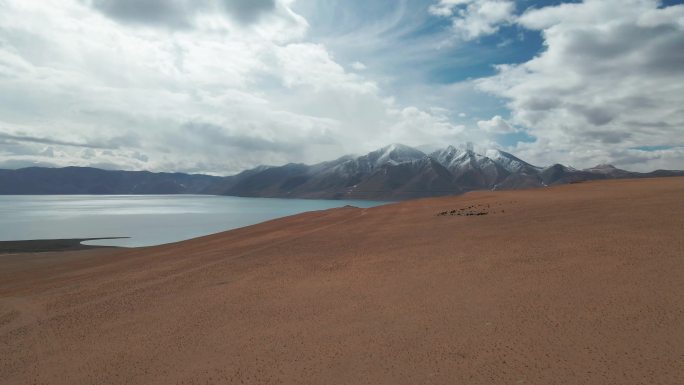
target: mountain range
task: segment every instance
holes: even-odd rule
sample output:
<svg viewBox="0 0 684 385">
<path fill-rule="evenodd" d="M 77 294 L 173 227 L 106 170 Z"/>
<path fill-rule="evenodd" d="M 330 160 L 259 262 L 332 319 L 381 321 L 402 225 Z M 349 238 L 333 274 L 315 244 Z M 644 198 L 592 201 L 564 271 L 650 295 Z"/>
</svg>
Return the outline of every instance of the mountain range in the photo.
<svg viewBox="0 0 684 385">
<path fill-rule="evenodd" d="M 208 194 L 250 197 L 270 197 L 289 198 L 397 200 L 458 194 L 475 190 L 494 190 L 532 188 L 601 179 L 636 178 L 674 176 L 684 176 L 684 171 L 660 170 L 648 173 L 629 172 L 606 164 L 581 170 L 559 164 L 546 167 L 534 166 L 509 153 L 498 150 L 487 150 L 481 154 L 472 150 L 450 146 L 428 154 L 406 145 L 394 144 L 361 156 L 345 156 L 332 161 L 309 165 L 292 163 L 282 166 L 261 166 L 228 177 L 177 173 L 155 173 L 144 171 L 116 171 L 82 167 L 50 168 L 33 167 L 14 170 L 0 170 L 0 195 L 45 194 Z"/>
</svg>

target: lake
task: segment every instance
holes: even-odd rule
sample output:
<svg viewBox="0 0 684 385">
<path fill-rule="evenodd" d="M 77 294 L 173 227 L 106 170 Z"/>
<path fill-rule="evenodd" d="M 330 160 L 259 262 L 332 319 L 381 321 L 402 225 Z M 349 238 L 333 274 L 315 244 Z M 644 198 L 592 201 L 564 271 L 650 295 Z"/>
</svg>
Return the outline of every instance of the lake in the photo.
<svg viewBox="0 0 684 385">
<path fill-rule="evenodd" d="M 309 211 L 321 210 L 349 205 L 365 208 L 380 205 L 387 202 L 336 200 L 314 200 L 250 198 L 198 195 L 74 196 L 43 196 L 0 196 L 0 241 L 13 240 L 115 237 L 131 237 L 127 239 L 90 241 L 86 244 L 130 247 L 149 246 L 179 241 L 246 226 L 273 219 Z"/>
</svg>

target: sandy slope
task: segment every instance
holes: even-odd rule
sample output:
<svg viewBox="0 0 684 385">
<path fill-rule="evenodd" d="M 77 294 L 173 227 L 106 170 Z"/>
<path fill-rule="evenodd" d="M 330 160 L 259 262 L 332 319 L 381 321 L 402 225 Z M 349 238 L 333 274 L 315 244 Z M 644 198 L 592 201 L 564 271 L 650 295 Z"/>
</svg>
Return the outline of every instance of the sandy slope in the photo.
<svg viewBox="0 0 684 385">
<path fill-rule="evenodd" d="M 684 377 L 684 178 L 582 183 L 543 190 L 468 194 L 464 196 L 414 201 L 371 209 L 346 208 L 305 214 L 173 245 L 124 251 L 110 250 L 12 256 L 0 256 L 0 382 L 4 384 L 205 384 L 210 383 L 280 384 L 681 384 Z M 436 215 L 474 205 L 483 216 Z"/>
</svg>

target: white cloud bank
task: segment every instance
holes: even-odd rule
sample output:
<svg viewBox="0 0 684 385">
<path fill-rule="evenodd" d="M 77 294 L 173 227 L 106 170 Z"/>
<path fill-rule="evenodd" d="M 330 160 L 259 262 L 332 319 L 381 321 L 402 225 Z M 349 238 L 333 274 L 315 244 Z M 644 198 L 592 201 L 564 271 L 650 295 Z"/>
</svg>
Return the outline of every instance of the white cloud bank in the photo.
<svg viewBox="0 0 684 385">
<path fill-rule="evenodd" d="M 493 134 L 509 134 L 519 131 L 508 122 L 500 116 L 498 115 L 489 120 L 480 121 L 476 122 L 478 127 L 488 133 Z"/>
<path fill-rule="evenodd" d="M 656 0 L 586 0 L 582 3 L 528 10 L 518 18 L 517 23 L 524 28 L 541 31 L 545 42 L 545 50 L 534 59 L 518 65 L 500 65 L 496 76 L 479 80 L 478 84 L 481 89 L 508 100 L 512 123 L 528 128 L 530 133 L 540 139 L 537 143 L 520 145 L 516 150 L 521 156 L 543 164 L 562 159 L 583 167 L 602 162 L 613 162 L 628 168 L 644 170 L 662 167 L 684 167 L 684 55 L 684 5 L 661 8 Z M 634 148 L 647 146 L 661 148 L 656 151 L 642 151 Z"/>
<path fill-rule="evenodd" d="M 324 45 L 307 42 L 308 22 L 292 10 L 290 0 L 170 0 L 67 0 L 56 2 L 37 0 L 3 0 L 0 7 L 0 167 L 15 167 L 35 164 L 90 165 L 112 168 L 191 171 L 228 174 L 261 164 L 280 164 L 293 161 L 312 162 L 351 152 L 367 151 L 391 142 L 421 143 L 463 141 L 461 126 L 454 125 L 441 113 L 401 105 L 385 94 L 373 80 L 343 69 Z M 351 67 L 360 72 L 360 63 Z"/>
<path fill-rule="evenodd" d="M 292 0 L 67 0 L 56 2 L 37 0 L 0 0 L 0 168 L 34 165 L 92 165 L 111 168 L 191 171 L 227 174 L 263 163 L 313 162 L 352 152 L 363 152 L 395 141 L 413 145 L 441 143 L 481 142 L 499 135 L 528 133 L 538 138 L 535 143 L 521 143 L 509 150 L 539 165 L 560 161 L 582 168 L 604 162 L 635 170 L 684 167 L 684 5 L 662 7 L 657 0 L 586 0 L 580 3 L 525 10 L 507 0 L 439 0 L 429 10 L 433 15 L 450 18 L 453 32 L 471 44 L 478 44 L 477 38 L 497 33 L 504 24 L 541 32 L 546 47 L 538 56 L 521 64 L 497 66 L 497 75 L 474 81 L 479 89 L 506 101 L 511 117 L 497 109 L 484 115 L 472 98 L 455 99 L 449 90 L 469 89 L 473 81 L 448 85 L 422 84 L 407 96 L 422 108 L 398 102 L 387 90 L 384 74 L 404 77 L 391 60 L 369 61 L 363 56 L 339 63 L 326 42 L 311 43 L 309 21 L 294 11 Z M 373 34 L 368 49 L 419 58 L 420 65 L 433 61 L 424 39 L 414 46 L 404 46 L 398 37 L 423 28 L 420 19 L 392 34 L 395 49 L 382 49 L 387 32 Z M 391 18 L 391 26 L 405 26 L 404 19 L 416 13 L 413 7 Z M 365 42 L 362 32 L 347 38 L 352 49 Z M 466 117 L 424 101 L 438 99 Z"/>
<path fill-rule="evenodd" d="M 497 32 L 501 25 L 509 24 L 513 22 L 515 18 L 515 2 L 508 0 L 440 0 L 437 4 L 430 6 L 429 11 L 436 16 L 447 17 L 452 19 L 453 28 L 464 40 L 472 40 L 484 36 L 491 35 Z"/>
</svg>

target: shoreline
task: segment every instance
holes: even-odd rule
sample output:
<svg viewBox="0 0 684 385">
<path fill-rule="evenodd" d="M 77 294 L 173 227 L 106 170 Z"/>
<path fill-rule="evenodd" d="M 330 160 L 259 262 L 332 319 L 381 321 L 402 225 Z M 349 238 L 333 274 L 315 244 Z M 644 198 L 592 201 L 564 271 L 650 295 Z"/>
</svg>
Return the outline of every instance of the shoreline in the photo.
<svg viewBox="0 0 684 385">
<path fill-rule="evenodd" d="M 96 238 L 81 238 L 59 239 L 43 239 L 27 240 L 5 241 L 0 241 L 0 255 L 31 253 L 54 252 L 76 251 L 108 248 L 115 249 L 121 247 L 111 246 L 86 245 L 81 242 L 100 240 L 127 239 L 130 237 L 98 237 Z"/>
</svg>

